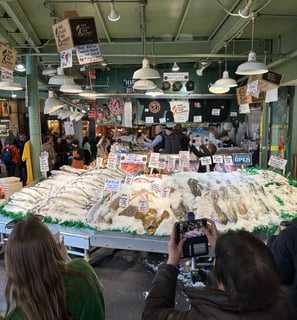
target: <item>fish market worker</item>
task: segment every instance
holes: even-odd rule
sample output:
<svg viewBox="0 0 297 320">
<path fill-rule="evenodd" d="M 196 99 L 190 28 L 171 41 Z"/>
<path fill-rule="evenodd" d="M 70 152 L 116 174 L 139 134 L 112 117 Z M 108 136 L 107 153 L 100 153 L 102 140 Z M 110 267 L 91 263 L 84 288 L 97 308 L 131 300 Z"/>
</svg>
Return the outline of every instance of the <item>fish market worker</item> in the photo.
<svg viewBox="0 0 297 320">
<path fill-rule="evenodd" d="M 189 146 L 190 152 L 194 153 L 195 155 L 198 159 L 202 157 L 208 156 L 212 156 L 217 152 L 217 148 L 215 144 L 210 143 L 206 145 L 202 144 L 199 146 L 199 150 L 194 146 L 192 140 L 189 141 Z M 199 163 L 198 173 L 199 172 L 207 172 L 207 166 L 201 165 L 201 163 Z M 210 171 L 213 171 L 215 166 L 215 163 L 211 163 L 209 166 Z"/>
<path fill-rule="evenodd" d="M 161 125 L 156 125 L 155 128 L 155 136 L 153 140 L 149 139 L 146 134 L 142 134 L 142 137 L 144 141 L 143 145 L 148 148 L 153 148 L 153 151 L 157 153 L 162 151 L 165 147 L 165 142 L 166 136 Z"/>
<path fill-rule="evenodd" d="M 9 320 L 63 320 L 105 320 L 105 307 L 103 293 L 103 288 L 95 272 L 86 260 L 82 258 L 70 259 L 63 241 L 58 243 L 51 231 L 40 219 L 33 215 L 28 217 L 17 220 L 5 246 L 5 252 L 4 256 L 7 275 L 5 294 L 7 309 L 4 319 Z"/>
</svg>

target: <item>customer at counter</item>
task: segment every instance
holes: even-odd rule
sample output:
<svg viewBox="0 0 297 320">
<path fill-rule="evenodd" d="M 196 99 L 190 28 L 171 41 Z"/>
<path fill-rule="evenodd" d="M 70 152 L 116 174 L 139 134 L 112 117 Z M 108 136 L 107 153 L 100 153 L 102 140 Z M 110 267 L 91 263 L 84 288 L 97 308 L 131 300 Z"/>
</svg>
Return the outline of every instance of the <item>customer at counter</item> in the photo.
<svg viewBox="0 0 297 320">
<path fill-rule="evenodd" d="M 146 300 L 142 320 L 161 320 L 165 319 L 178 320 L 197 319 L 195 320 L 214 319 L 243 320 L 251 319 L 258 320 L 292 320 L 292 310 L 290 302 L 281 288 L 273 258 L 265 243 L 251 233 L 241 230 L 227 232 L 219 237 L 215 222 L 207 218 L 208 222 L 204 230 L 210 244 L 215 250 L 215 258 L 213 273 L 216 283 L 215 287 L 195 288 L 188 288 L 184 290 L 185 295 L 191 300 L 191 307 L 185 311 L 176 309 L 175 296 L 179 266 L 179 261 L 182 254 L 185 238 L 176 243 L 176 230 L 174 226 L 168 244 L 168 262 L 160 264 L 152 284 L 152 287 Z"/>
<path fill-rule="evenodd" d="M 4 320 L 40 320 L 44 319 L 51 320 L 61 319 L 66 320 L 101 320 L 105 319 L 105 307 L 102 286 L 95 272 L 86 260 L 79 258 L 70 261 L 63 240 L 59 244 L 49 229 L 37 216 L 31 216 L 17 220 L 5 246 L 5 253 L 4 257 L 7 273 L 7 281 L 5 291 L 7 309 Z"/>
<path fill-rule="evenodd" d="M 174 132 L 174 128 L 172 127 L 166 126 L 165 129 L 166 137 L 165 142 L 165 146 L 163 151 L 162 152 L 162 153 L 167 154 L 177 154 L 182 150 L 179 136 Z"/>
</svg>

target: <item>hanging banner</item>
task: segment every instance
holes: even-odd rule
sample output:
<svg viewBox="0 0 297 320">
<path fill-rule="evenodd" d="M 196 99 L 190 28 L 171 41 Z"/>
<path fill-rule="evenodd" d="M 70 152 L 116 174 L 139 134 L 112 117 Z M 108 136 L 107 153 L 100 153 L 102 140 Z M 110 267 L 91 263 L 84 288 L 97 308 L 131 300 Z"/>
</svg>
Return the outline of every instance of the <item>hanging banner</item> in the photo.
<svg viewBox="0 0 297 320">
<path fill-rule="evenodd" d="M 103 58 L 101 53 L 100 48 L 98 43 L 94 44 L 89 44 L 77 46 L 75 47 L 78 60 L 78 61 L 80 65 L 85 64 L 89 64 L 103 61 Z"/>
<path fill-rule="evenodd" d="M 15 67 L 16 57 L 17 54 L 15 50 L 7 47 L 1 43 L 0 44 L 0 67 L 6 68 L 10 70 L 14 71 Z"/>
</svg>

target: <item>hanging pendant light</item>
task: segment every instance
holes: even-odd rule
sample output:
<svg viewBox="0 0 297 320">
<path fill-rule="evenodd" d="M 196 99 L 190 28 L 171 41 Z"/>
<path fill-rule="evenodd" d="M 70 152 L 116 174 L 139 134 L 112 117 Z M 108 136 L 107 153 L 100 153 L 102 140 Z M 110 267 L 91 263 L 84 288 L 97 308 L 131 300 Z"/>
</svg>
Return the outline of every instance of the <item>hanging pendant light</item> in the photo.
<svg viewBox="0 0 297 320">
<path fill-rule="evenodd" d="M 141 9 L 140 13 L 141 13 L 142 40 L 143 48 L 144 58 L 142 62 L 142 68 L 139 69 L 135 71 L 132 78 L 135 79 L 156 79 L 160 78 L 160 75 L 158 71 L 150 67 L 149 61 L 146 57 L 146 29 L 145 31 L 146 26 L 145 11 L 145 7 L 146 3 L 145 3 L 141 5 Z M 142 90 L 147 90 L 152 89 L 152 87 L 148 87 Z"/>
<path fill-rule="evenodd" d="M 216 94 L 222 94 L 226 93 L 230 91 L 230 87 L 219 87 L 212 83 L 211 82 L 208 86 L 209 92 Z M 219 76 L 221 73 L 221 65 L 222 61 L 219 61 Z"/>
<path fill-rule="evenodd" d="M 159 88 L 155 88 L 155 89 L 148 90 L 145 92 L 145 96 L 146 95 L 153 97 L 160 96 L 160 95 L 164 95 L 164 91 L 163 90 Z"/>
<path fill-rule="evenodd" d="M 114 5 L 114 1 L 112 0 L 111 0 L 110 7 L 111 8 L 110 12 L 108 16 L 108 20 L 114 22 L 119 20 L 120 19 L 120 15 L 118 13 L 115 9 Z"/>
<path fill-rule="evenodd" d="M 135 90 L 151 90 L 156 88 L 156 84 L 152 81 L 147 79 L 142 79 L 138 80 L 134 83 L 133 88 Z"/>
<path fill-rule="evenodd" d="M 264 63 L 260 62 L 258 62 L 256 58 L 256 54 L 253 50 L 254 41 L 255 25 L 255 19 L 256 17 L 254 13 L 251 18 L 252 22 L 252 43 L 251 50 L 249 53 L 248 57 L 248 61 L 243 63 L 238 66 L 236 72 L 234 73 L 241 75 L 252 75 L 263 74 L 269 71 L 267 67 Z"/>
<path fill-rule="evenodd" d="M 65 104 L 60 100 L 54 97 L 54 93 L 53 91 L 49 91 L 49 95 L 47 99 L 45 101 L 44 110 L 44 114 L 49 114 L 54 112 L 64 107 Z"/>
<path fill-rule="evenodd" d="M 227 69 L 227 57 L 226 59 L 227 51 L 227 46 L 225 43 L 225 70 L 223 73 L 223 77 L 217 80 L 214 84 L 215 87 L 218 88 L 226 88 L 236 87 L 238 86 L 237 82 L 233 79 L 229 77 L 229 73 Z"/>
<path fill-rule="evenodd" d="M 158 71 L 152 68 L 150 68 L 149 61 L 147 58 L 144 58 L 142 62 L 142 68 L 139 69 L 135 71 L 132 78 L 135 79 L 156 79 L 160 78 L 160 75 Z"/>
<path fill-rule="evenodd" d="M 23 90 L 23 88 L 21 84 L 13 81 L 0 81 L 0 90 L 9 91 L 18 91 Z"/>
<path fill-rule="evenodd" d="M 73 82 L 73 78 L 64 74 L 63 68 L 58 67 L 57 70 L 57 74 L 49 78 L 48 84 L 50 85 L 54 85 L 61 86 L 61 85 L 69 83 L 69 84 Z"/>
<path fill-rule="evenodd" d="M 69 82 L 62 84 L 60 88 L 60 91 L 66 93 L 78 93 L 82 92 L 82 90 L 81 86 L 77 85 L 74 81 L 72 77 L 71 78 L 70 76 L 71 80 L 69 78 Z"/>
<path fill-rule="evenodd" d="M 174 72 L 176 72 L 180 70 L 180 68 L 177 63 L 178 62 L 174 62 L 174 63 L 171 70 Z"/>
</svg>

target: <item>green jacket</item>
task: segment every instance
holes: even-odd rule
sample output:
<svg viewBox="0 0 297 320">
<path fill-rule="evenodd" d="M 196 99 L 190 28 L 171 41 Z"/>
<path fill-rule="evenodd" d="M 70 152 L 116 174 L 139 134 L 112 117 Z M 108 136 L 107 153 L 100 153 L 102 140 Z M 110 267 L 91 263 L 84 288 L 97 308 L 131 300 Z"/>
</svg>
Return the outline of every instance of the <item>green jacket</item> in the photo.
<svg viewBox="0 0 297 320">
<path fill-rule="evenodd" d="M 78 275 L 63 273 L 63 276 L 66 288 L 67 296 L 67 306 L 70 314 L 74 320 L 105 320 L 105 308 L 102 288 L 95 272 L 88 262 L 81 258 L 80 258 L 69 261 L 68 266 L 70 270 L 81 272 L 93 280 L 94 285 L 92 288 L 87 281 Z M 18 306 L 4 319 L 7 320 L 25 320 L 22 311 Z"/>
</svg>

